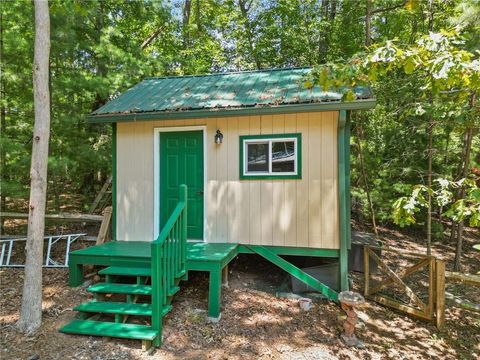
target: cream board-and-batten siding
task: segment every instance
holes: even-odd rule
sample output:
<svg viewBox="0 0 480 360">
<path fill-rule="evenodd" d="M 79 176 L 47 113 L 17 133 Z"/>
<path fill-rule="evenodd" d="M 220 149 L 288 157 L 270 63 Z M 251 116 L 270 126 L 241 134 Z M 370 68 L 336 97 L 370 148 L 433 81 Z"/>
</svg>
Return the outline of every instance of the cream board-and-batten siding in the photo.
<svg viewBox="0 0 480 360">
<path fill-rule="evenodd" d="M 206 201 L 205 241 L 216 242 L 335 249 L 339 249 L 337 133 L 338 111 L 236 117 L 150 121 L 117 123 L 117 240 L 151 241 L 154 237 L 154 129 L 162 127 L 206 126 L 206 178 L 205 191 Z M 302 180 L 239 180 L 239 136 L 246 135 L 295 133 L 302 133 Z M 225 136 L 221 145 L 214 144 L 214 135 L 219 128 Z"/>
</svg>

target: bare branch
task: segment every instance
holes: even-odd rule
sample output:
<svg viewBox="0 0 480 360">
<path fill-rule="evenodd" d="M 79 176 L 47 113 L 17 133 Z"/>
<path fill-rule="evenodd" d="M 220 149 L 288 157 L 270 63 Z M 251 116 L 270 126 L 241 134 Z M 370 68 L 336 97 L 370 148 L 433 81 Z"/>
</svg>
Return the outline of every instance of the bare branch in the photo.
<svg viewBox="0 0 480 360">
<path fill-rule="evenodd" d="M 163 26 L 161 26 L 146 39 L 141 45 L 141 49 L 143 50 L 150 45 L 152 41 L 156 39 L 158 36 L 163 30 L 164 29 Z"/>
<path fill-rule="evenodd" d="M 403 7 L 406 5 L 406 1 L 404 1 L 400 3 L 392 6 L 391 7 L 381 8 L 374 10 L 371 11 L 371 15 L 397 9 L 398 8 Z"/>
</svg>

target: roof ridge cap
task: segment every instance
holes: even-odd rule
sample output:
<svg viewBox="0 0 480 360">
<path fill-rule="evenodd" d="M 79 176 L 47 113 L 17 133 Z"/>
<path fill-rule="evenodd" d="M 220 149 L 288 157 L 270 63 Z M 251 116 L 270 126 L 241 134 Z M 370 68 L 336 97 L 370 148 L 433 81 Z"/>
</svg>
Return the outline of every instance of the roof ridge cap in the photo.
<svg viewBox="0 0 480 360">
<path fill-rule="evenodd" d="M 236 74 L 258 73 L 263 72 L 284 71 L 293 70 L 314 69 L 311 67 L 289 67 L 287 68 L 271 68 L 251 70 L 246 70 L 213 73 L 202 74 L 184 75 L 173 75 L 167 76 L 147 77 L 142 80 L 143 81 L 150 80 L 178 78 L 204 77 L 217 76 Z"/>
</svg>

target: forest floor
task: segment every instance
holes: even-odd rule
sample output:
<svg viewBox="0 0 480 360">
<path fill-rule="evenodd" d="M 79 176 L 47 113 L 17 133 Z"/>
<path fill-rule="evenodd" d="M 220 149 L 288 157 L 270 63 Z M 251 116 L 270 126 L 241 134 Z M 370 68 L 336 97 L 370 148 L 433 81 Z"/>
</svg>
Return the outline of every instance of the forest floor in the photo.
<svg viewBox="0 0 480 360">
<path fill-rule="evenodd" d="M 365 344 L 365 349 L 346 348 L 338 337 L 342 329 L 338 319 L 343 315 L 339 307 L 333 303 L 316 301 L 309 312 L 300 311 L 298 300 L 276 297 L 276 291 L 285 279 L 284 274 L 274 266 L 258 257 L 242 255 L 230 265 L 229 287 L 222 290 L 222 319 L 217 323 L 210 323 L 206 316 L 208 279 L 206 273 L 192 273 L 179 294 L 175 297 L 173 311 L 166 317 L 163 346 L 151 356 L 142 351 L 140 342 L 127 340 L 61 334 L 57 330 L 75 317 L 72 307 L 88 299 L 85 287 L 71 288 L 67 286 L 68 271 L 64 269 L 44 269 L 43 325 L 35 335 L 26 337 L 16 331 L 15 324 L 19 316 L 23 279 L 23 269 L 0 269 L 0 359 L 9 359 L 170 359 L 432 359 L 478 359 L 480 355 L 480 313 L 447 303 L 445 329 L 439 332 L 432 324 L 406 316 L 370 301 L 359 311 L 360 323 L 356 333 Z M 424 249 L 414 237 L 393 230 L 381 229 L 380 239 L 387 245 L 393 248 L 423 253 Z M 475 273 L 480 271 L 479 253 L 472 249 L 472 244 L 480 242 L 480 238 L 470 230 L 465 241 L 463 263 L 465 272 Z M 447 290 L 456 296 L 480 303 L 480 289 L 448 283 Z M 447 270 L 452 268 L 454 246 L 434 243 L 433 254 L 447 261 Z M 362 293 L 363 281 L 361 274 L 352 274 L 355 290 Z M 383 256 L 390 263 L 403 260 L 402 255 Z"/>
</svg>

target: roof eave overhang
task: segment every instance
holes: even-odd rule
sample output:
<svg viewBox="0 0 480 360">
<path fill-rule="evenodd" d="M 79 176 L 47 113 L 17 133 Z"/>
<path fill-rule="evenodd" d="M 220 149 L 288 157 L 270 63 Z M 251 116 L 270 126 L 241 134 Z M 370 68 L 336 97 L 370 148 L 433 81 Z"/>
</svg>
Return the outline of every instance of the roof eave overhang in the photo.
<svg viewBox="0 0 480 360">
<path fill-rule="evenodd" d="M 173 111 L 143 112 L 135 113 L 125 113 L 98 115 L 91 115 L 86 118 L 92 123 L 103 123 L 126 122 L 157 120 L 169 120 L 199 118 L 210 118 L 234 116 L 265 115 L 270 115 L 282 113 L 290 113 L 311 112 L 324 111 L 347 110 L 367 110 L 376 107 L 376 99 L 368 99 L 364 100 L 358 100 L 350 102 L 326 102 L 302 104 L 277 105 L 239 108 L 203 109 L 195 110 Z"/>
</svg>

